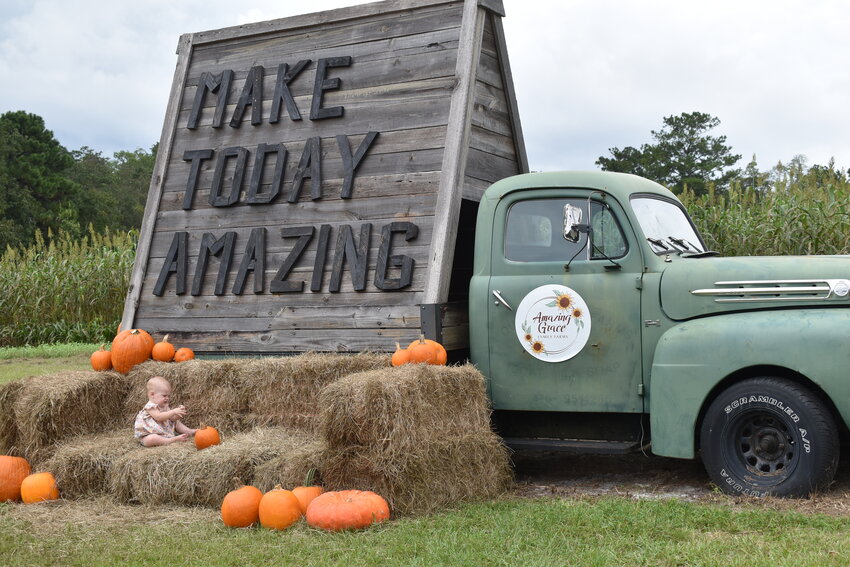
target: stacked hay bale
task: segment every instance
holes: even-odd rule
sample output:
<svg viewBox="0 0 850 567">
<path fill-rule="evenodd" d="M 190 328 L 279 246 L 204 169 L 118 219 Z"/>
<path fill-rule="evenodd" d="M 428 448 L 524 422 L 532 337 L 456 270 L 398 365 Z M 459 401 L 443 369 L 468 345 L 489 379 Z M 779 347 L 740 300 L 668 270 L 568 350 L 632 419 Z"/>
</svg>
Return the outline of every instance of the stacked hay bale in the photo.
<svg viewBox="0 0 850 567">
<path fill-rule="evenodd" d="M 14 421 L 14 434 L 9 426 L 9 418 L 4 418 L 4 432 L 1 436 L 6 444 L 14 438 L 15 452 L 37 465 L 52 455 L 56 444 L 70 437 L 86 433 L 107 431 L 121 424 L 122 407 L 128 391 L 128 383 L 121 374 L 110 372 L 77 371 L 30 378 L 20 381 L 18 386 L 5 390 L 4 408 L 10 408 Z"/>
<path fill-rule="evenodd" d="M 375 491 L 387 499 L 396 514 L 425 514 L 458 502 L 493 497 L 505 491 L 510 485 L 512 477 L 508 451 L 491 429 L 483 376 L 473 366 L 441 367 L 418 364 L 365 372 L 348 376 L 326 387 L 320 395 L 321 432 L 327 445 L 321 470 L 323 484 L 330 489 L 355 488 Z"/>
</svg>

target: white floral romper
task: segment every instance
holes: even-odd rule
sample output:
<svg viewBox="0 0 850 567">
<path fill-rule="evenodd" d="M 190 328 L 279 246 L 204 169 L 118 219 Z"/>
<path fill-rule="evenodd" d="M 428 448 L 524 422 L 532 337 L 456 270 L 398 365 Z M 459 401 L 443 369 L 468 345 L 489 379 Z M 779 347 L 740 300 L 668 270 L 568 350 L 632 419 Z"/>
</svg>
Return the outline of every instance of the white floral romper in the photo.
<svg viewBox="0 0 850 567">
<path fill-rule="evenodd" d="M 150 434 L 157 434 L 166 437 L 175 437 L 175 422 L 172 420 L 167 420 L 163 422 L 156 421 L 149 413 L 148 409 L 159 408 L 154 402 L 148 402 L 144 407 L 137 415 L 135 420 L 134 429 L 135 438 L 141 442 L 141 439 Z"/>
</svg>

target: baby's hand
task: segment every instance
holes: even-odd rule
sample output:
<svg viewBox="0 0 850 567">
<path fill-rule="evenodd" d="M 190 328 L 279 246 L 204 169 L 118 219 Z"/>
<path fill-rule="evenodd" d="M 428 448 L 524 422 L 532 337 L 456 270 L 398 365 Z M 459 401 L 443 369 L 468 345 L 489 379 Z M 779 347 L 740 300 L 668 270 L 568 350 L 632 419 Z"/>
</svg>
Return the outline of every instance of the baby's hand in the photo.
<svg viewBox="0 0 850 567">
<path fill-rule="evenodd" d="M 169 443 L 178 442 L 182 442 L 188 440 L 189 435 L 185 434 L 181 434 L 176 436 L 169 439 Z"/>
<path fill-rule="evenodd" d="M 185 416 L 187 412 L 185 408 L 185 406 L 181 405 L 176 408 L 172 410 L 172 416 L 174 417 L 181 418 L 185 417 Z"/>
</svg>

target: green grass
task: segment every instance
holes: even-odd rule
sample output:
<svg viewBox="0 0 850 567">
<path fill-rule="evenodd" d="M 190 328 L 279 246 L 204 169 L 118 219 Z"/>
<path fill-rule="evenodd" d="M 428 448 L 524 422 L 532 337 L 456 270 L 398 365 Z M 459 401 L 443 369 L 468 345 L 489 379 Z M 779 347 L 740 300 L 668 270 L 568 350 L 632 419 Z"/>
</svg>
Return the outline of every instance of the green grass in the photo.
<svg viewBox="0 0 850 567">
<path fill-rule="evenodd" d="M 97 349 L 99 345 L 81 343 L 46 345 L 36 347 L 14 347 L 0 348 L 0 386 L 10 381 L 33 375 L 40 375 L 72 370 L 87 370 L 91 369 L 89 358 L 92 352 Z"/>
<path fill-rule="evenodd" d="M 393 520 L 381 526 L 357 533 L 328 534 L 311 529 L 302 523 L 282 533 L 256 528 L 234 530 L 226 528 L 211 514 L 203 520 L 144 522 L 144 507 L 136 518 L 98 528 L 69 522 L 62 527 L 46 530 L 36 521 L 25 519 L 23 504 L 0 504 L 0 557 L 7 566 L 60 565 L 64 566 L 161 565 L 245 566 L 252 565 L 344 566 L 393 565 L 429 566 L 456 565 L 556 566 L 561 565 L 757 566 L 774 565 L 847 565 L 850 560 L 850 519 L 757 510 L 737 510 L 728 506 L 704 505 L 674 501 L 639 501 L 617 497 L 607 497 L 598 499 L 526 500 L 512 498 L 472 505 L 425 518 Z"/>
</svg>

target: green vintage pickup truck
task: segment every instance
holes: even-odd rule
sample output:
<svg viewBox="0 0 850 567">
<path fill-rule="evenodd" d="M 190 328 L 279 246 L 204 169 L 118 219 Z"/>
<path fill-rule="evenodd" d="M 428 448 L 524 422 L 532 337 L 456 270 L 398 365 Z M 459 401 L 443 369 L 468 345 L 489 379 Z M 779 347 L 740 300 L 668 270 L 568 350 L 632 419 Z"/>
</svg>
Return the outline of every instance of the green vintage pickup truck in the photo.
<svg viewBox="0 0 850 567">
<path fill-rule="evenodd" d="M 473 276 L 470 285 L 470 358 L 487 377 L 495 427 L 511 446 L 615 452 L 649 448 L 657 455 L 686 459 L 701 458 L 713 482 L 726 492 L 753 495 L 804 496 L 829 485 L 836 471 L 840 444 L 850 423 L 850 256 L 812 257 L 723 257 L 709 249 L 678 199 L 662 186 L 635 176 L 604 172 L 531 173 L 505 179 L 488 188 L 478 208 Z"/>
</svg>

